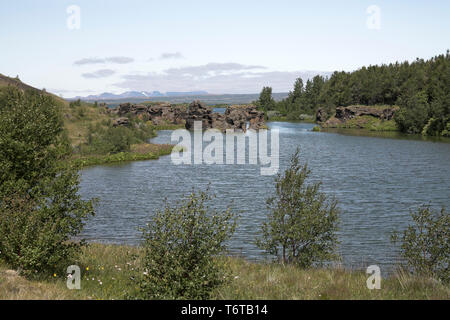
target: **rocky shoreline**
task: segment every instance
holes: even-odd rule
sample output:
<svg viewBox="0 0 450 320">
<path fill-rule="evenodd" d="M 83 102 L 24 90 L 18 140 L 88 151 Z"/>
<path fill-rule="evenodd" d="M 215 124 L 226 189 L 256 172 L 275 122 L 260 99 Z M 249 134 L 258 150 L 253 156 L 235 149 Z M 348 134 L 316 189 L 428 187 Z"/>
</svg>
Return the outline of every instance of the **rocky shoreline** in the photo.
<svg viewBox="0 0 450 320">
<path fill-rule="evenodd" d="M 227 107 L 224 114 L 215 112 L 210 108 L 197 100 L 192 102 L 189 106 L 173 105 L 165 103 L 154 105 L 137 105 L 129 103 L 124 103 L 113 109 L 106 108 L 108 113 L 119 116 L 114 122 L 114 126 L 125 126 L 129 125 L 129 116 L 136 116 L 149 121 L 156 125 L 170 124 L 177 125 L 185 125 L 186 130 L 192 130 L 195 121 L 201 121 L 203 126 L 203 130 L 212 129 L 217 129 L 221 131 L 232 130 L 245 131 L 249 129 L 255 130 L 266 129 L 265 118 L 264 112 L 257 110 L 256 106 L 252 105 L 234 105 Z"/>
<path fill-rule="evenodd" d="M 393 120 L 395 114 L 399 109 L 399 107 L 393 106 L 364 106 L 354 105 L 356 106 L 338 107 L 336 108 L 335 115 L 329 118 L 327 113 L 323 108 L 319 108 L 316 115 L 316 120 L 323 128 L 335 128 L 351 126 L 358 128 L 364 128 L 369 121 L 368 119 L 373 119 L 381 122 Z"/>
</svg>

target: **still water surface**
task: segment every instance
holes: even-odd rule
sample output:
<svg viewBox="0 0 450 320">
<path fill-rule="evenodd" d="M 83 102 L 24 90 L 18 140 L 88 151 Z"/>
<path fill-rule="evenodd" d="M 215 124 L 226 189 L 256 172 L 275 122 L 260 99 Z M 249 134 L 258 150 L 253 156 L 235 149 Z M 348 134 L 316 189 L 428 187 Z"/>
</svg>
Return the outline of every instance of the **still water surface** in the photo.
<svg viewBox="0 0 450 320">
<path fill-rule="evenodd" d="M 307 161 L 312 171 L 311 181 L 323 181 L 322 191 L 338 198 L 342 212 L 339 236 L 340 242 L 340 253 L 347 267 L 359 268 L 371 264 L 378 264 L 389 270 L 396 261 L 396 248 L 390 243 L 389 236 L 394 229 L 402 229 L 410 222 L 409 210 L 423 203 L 431 203 L 437 207 L 443 206 L 450 207 L 450 143 L 404 139 L 391 139 L 376 137 L 344 135 L 333 132 L 312 132 L 312 124 L 299 123 L 271 122 L 268 127 L 280 129 L 280 171 L 287 167 L 289 158 L 299 145 L 302 159 Z M 84 198 L 95 197 L 100 199 L 96 215 L 87 224 L 83 235 L 89 240 L 108 243 L 139 244 L 140 232 L 136 229 L 144 225 L 155 210 L 163 207 L 165 197 L 171 202 L 189 193 L 193 187 L 204 189 L 210 184 L 211 189 L 217 196 L 212 206 L 224 208 L 232 201 L 232 208 L 241 215 L 236 233 L 230 244 L 230 252 L 254 260 L 265 258 L 253 242 L 266 215 L 266 199 L 274 193 L 274 176 L 260 176 L 260 167 L 253 165 L 173 165 L 169 155 L 156 160 L 86 168 L 82 173 L 81 192 Z M 170 131 L 160 131 L 157 138 L 151 140 L 155 143 L 170 143 Z"/>
</svg>

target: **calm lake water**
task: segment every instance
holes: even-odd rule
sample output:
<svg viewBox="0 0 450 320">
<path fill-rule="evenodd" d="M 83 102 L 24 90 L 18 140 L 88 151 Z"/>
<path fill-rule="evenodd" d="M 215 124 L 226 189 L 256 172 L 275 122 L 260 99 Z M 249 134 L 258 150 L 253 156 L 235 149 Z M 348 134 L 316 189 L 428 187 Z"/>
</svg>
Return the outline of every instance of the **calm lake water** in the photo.
<svg viewBox="0 0 450 320">
<path fill-rule="evenodd" d="M 302 159 L 307 161 L 312 171 L 311 181 L 323 181 L 322 191 L 337 197 L 342 212 L 339 236 L 340 242 L 340 253 L 347 267 L 358 268 L 371 264 L 382 265 L 382 271 L 391 269 L 396 260 L 396 248 L 389 242 L 390 233 L 395 229 L 402 229 L 410 222 L 409 211 L 421 204 L 430 202 L 436 207 L 445 206 L 450 209 L 450 144 L 410 139 L 393 139 L 377 137 L 346 135 L 333 132 L 312 132 L 312 124 L 299 123 L 271 122 L 268 127 L 280 129 L 280 171 L 287 167 L 289 158 L 299 145 Z M 260 176 L 260 167 L 255 165 L 173 165 L 169 155 L 154 161 L 133 162 L 124 164 L 92 167 L 82 171 L 81 192 L 84 198 L 95 197 L 100 199 L 96 216 L 89 221 L 83 235 L 89 240 L 108 243 L 139 244 L 140 234 L 137 228 L 143 226 L 157 209 L 163 207 L 165 197 L 170 201 L 178 200 L 195 188 L 205 189 L 210 184 L 211 189 L 217 196 L 212 206 L 223 209 L 232 201 L 232 208 L 241 215 L 236 233 L 230 244 L 230 252 L 254 260 L 264 259 L 262 253 L 253 243 L 267 212 L 266 199 L 274 193 L 274 176 Z M 151 141 L 157 143 L 170 143 L 170 131 L 160 131 L 158 137 Z"/>
</svg>

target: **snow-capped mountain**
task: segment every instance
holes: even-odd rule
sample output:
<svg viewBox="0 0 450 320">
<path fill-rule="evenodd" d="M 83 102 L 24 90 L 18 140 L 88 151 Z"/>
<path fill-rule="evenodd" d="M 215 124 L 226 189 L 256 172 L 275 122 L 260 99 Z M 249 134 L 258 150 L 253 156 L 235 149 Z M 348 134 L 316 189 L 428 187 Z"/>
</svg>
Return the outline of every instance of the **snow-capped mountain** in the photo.
<svg viewBox="0 0 450 320">
<path fill-rule="evenodd" d="M 201 95 L 205 95 L 209 94 L 205 91 L 176 92 L 170 92 L 162 93 L 158 91 L 154 91 L 150 92 L 146 91 L 129 91 L 119 94 L 110 93 L 106 92 L 98 95 L 90 95 L 85 97 L 79 96 L 75 97 L 69 100 L 77 99 L 86 100 L 113 100 L 118 99 L 139 98 L 165 97 L 176 96 L 180 96 Z"/>
</svg>

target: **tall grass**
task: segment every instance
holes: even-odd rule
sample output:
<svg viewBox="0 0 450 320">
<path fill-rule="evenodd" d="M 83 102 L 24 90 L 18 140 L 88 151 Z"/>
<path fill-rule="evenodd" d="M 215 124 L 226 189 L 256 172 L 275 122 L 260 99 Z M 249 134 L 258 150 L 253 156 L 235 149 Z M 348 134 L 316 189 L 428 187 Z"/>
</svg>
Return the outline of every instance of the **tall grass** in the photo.
<svg viewBox="0 0 450 320">
<path fill-rule="evenodd" d="M 293 266 L 270 263 L 256 263 L 233 257 L 222 257 L 232 270 L 232 281 L 214 291 L 212 298 L 237 300 L 244 299 L 283 299 L 287 300 L 302 299 L 444 299 L 450 299 L 450 287 L 430 278 L 420 278 L 401 271 L 390 277 L 383 279 L 380 290 L 369 290 L 366 286 L 367 275 L 363 272 L 347 270 L 343 268 L 301 269 Z M 81 290 L 67 290 L 66 285 L 66 279 L 56 278 L 51 275 L 46 279 L 30 281 L 19 276 L 13 271 L 7 271 L 7 266 L 0 264 L 0 299 L 130 299 L 139 290 L 131 279 L 136 276 L 136 267 L 140 264 L 141 251 L 138 247 L 96 244 L 91 244 L 82 251 L 79 261 L 74 262 L 82 269 Z"/>
</svg>

